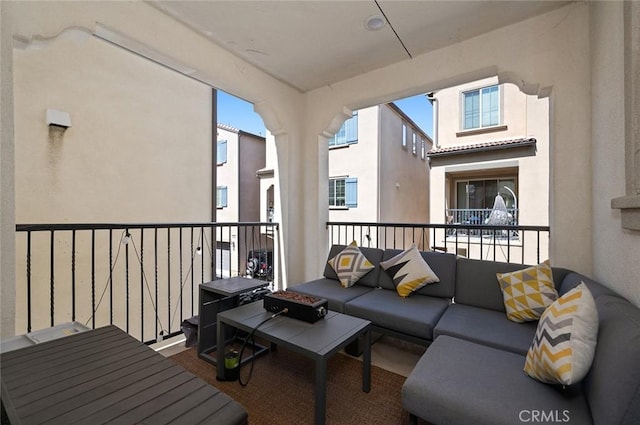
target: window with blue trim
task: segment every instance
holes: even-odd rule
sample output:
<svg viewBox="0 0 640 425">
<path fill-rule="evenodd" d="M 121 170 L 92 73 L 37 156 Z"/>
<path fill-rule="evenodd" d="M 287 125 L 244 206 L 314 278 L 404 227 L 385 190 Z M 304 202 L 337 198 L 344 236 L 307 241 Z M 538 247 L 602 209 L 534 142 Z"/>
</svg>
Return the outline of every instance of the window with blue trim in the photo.
<svg viewBox="0 0 640 425">
<path fill-rule="evenodd" d="M 357 207 L 357 178 L 353 177 L 347 178 L 333 178 L 329 180 L 329 207 L 342 207 L 353 208 Z"/>
<path fill-rule="evenodd" d="M 469 91 L 463 93 L 463 129 L 468 130 L 500 125 L 500 89 L 498 85 L 494 85 L 480 89 Z"/>
<path fill-rule="evenodd" d="M 339 146 L 357 143 L 358 141 L 358 115 L 357 111 L 353 113 L 353 116 L 345 121 L 339 131 L 329 141 L 329 146 Z"/>
</svg>

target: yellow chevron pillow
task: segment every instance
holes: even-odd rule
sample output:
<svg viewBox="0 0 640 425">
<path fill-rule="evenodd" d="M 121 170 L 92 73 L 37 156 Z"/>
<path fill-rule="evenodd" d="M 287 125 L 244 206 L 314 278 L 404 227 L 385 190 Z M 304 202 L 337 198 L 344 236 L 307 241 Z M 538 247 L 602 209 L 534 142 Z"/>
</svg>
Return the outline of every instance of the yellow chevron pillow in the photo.
<svg viewBox="0 0 640 425">
<path fill-rule="evenodd" d="M 589 370 L 593 361 L 597 341 L 598 327 L 598 315 L 594 299 L 590 291 L 584 283 L 580 283 L 577 287 L 569 291 L 552 304 L 541 316 L 534 339 L 526 357 L 524 371 L 530 376 L 544 383 L 568 385 L 575 384 L 585 377 Z"/>
<path fill-rule="evenodd" d="M 328 263 L 336 273 L 342 286 L 346 288 L 353 286 L 358 280 L 370 271 L 376 267 L 362 254 L 355 241 L 354 241 L 334 257 L 328 261 Z"/>
<path fill-rule="evenodd" d="M 407 297 L 413 292 L 417 291 L 428 284 L 439 282 L 439 278 L 433 271 L 425 261 L 414 243 L 412 247 L 389 259 L 380 263 L 381 266 L 391 277 L 398 293 L 402 297 Z"/>
<path fill-rule="evenodd" d="M 548 260 L 538 265 L 508 273 L 497 273 L 497 277 L 503 294 L 503 299 L 507 316 L 509 320 L 519 323 L 538 320 L 547 307 L 557 299 L 558 294 L 553 281 L 552 270 Z"/>
</svg>

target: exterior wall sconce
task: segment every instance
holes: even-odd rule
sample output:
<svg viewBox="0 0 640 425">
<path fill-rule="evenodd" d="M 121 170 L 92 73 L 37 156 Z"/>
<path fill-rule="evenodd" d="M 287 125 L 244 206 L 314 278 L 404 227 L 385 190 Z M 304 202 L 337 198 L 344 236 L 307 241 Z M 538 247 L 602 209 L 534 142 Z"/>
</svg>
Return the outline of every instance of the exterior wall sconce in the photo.
<svg viewBox="0 0 640 425">
<path fill-rule="evenodd" d="M 47 109 L 46 114 L 46 122 L 48 126 L 49 130 L 49 142 L 55 144 L 61 142 L 64 134 L 67 128 L 71 127 L 71 123 L 70 116 L 68 112 L 61 111 L 53 109 Z"/>
<path fill-rule="evenodd" d="M 53 109 L 47 109 L 46 113 L 46 117 L 47 125 L 52 126 L 60 127 L 66 130 L 67 128 L 71 127 L 71 123 L 70 116 L 68 112 L 61 111 Z"/>
</svg>

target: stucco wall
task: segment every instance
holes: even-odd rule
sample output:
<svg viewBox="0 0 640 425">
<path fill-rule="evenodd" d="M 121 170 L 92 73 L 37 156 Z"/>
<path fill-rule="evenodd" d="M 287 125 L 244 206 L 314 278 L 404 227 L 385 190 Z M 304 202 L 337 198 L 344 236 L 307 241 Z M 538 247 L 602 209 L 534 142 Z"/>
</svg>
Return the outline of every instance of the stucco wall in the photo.
<svg viewBox="0 0 640 425">
<path fill-rule="evenodd" d="M 15 199 L 14 172 L 15 168 L 14 131 L 12 41 L 12 23 L 6 2 L 0 2 L 0 194 L 0 302 L 0 338 L 6 338 L 14 334 L 15 308 L 15 249 Z"/>
<path fill-rule="evenodd" d="M 403 119 L 394 111 L 387 107 L 382 107 L 380 117 L 382 131 L 380 137 L 380 197 L 381 201 L 380 210 L 380 222 L 423 223 L 428 222 L 429 204 L 429 170 L 426 160 L 422 160 L 421 153 L 420 139 L 425 137 L 420 134 L 407 122 L 408 133 L 406 150 L 402 146 Z M 417 153 L 413 155 L 411 135 L 415 132 L 418 136 L 417 143 Z M 431 149 L 428 141 L 426 149 Z"/>
<path fill-rule="evenodd" d="M 354 177 L 358 178 L 357 189 L 357 207 L 351 208 L 330 208 L 329 219 L 333 221 L 352 221 L 357 222 L 378 220 L 378 206 L 379 202 L 378 181 L 378 158 L 380 146 L 379 137 L 379 106 L 358 110 L 358 143 L 328 149 L 329 165 L 329 177 Z M 359 245 L 362 241 L 357 241 Z"/>
<path fill-rule="evenodd" d="M 41 49 L 14 50 L 16 128 L 16 218 L 19 223 L 208 221 L 211 216 L 211 90 L 206 86 L 91 36 L 71 32 Z M 61 135 L 52 134 L 45 120 L 47 108 L 69 112 L 72 126 Z"/>
<path fill-rule="evenodd" d="M 590 87 L 592 92 L 592 129 L 593 137 L 591 144 L 594 161 L 592 165 L 593 199 L 592 203 L 593 215 L 592 231 L 590 233 L 594 251 L 594 276 L 627 297 L 640 307 L 640 232 L 622 229 L 620 225 L 621 219 L 619 210 L 610 208 L 611 199 L 625 194 L 625 120 L 624 100 L 626 96 L 638 96 L 638 93 L 624 93 L 623 62 L 624 47 L 622 30 L 623 26 L 623 6 L 621 2 L 596 2 L 591 5 L 591 35 L 592 51 L 591 64 L 592 82 Z M 620 31 L 611 31 L 614 27 Z"/>
</svg>

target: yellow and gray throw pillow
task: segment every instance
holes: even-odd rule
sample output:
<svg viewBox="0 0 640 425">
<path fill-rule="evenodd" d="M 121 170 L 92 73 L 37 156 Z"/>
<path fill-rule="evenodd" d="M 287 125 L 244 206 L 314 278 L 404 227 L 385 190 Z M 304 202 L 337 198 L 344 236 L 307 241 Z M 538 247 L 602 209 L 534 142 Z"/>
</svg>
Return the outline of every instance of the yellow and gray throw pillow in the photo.
<svg viewBox="0 0 640 425">
<path fill-rule="evenodd" d="M 588 373 L 594 358 L 598 331 L 598 313 L 592 294 L 584 283 L 580 283 L 578 286 L 569 291 L 552 304 L 543 314 L 538 325 L 534 339 L 526 357 L 524 371 L 530 376 L 544 383 L 570 385 L 577 383 Z"/>
<path fill-rule="evenodd" d="M 502 291 L 504 304 L 507 316 L 509 320 L 519 323 L 538 320 L 547 307 L 557 299 L 558 294 L 553 281 L 552 270 L 548 260 L 538 265 L 530 267 L 510 273 L 497 273 L 497 277 Z"/>
<path fill-rule="evenodd" d="M 439 278 L 425 261 L 421 255 L 415 243 L 408 250 L 404 251 L 388 260 L 381 262 L 381 266 L 391 277 L 398 293 L 402 297 L 407 297 L 413 292 L 417 291 L 428 284 L 439 282 Z"/>
<path fill-rule="evenodd" d="M 333 269 L 335 271 L 342 286 L 346 288 L 353 286 L 358 280 L 370 271 L 376 267 L 362 254 L 355 241 L 354 241 L 334 257 L 327 262 Z"/>
</svg>

